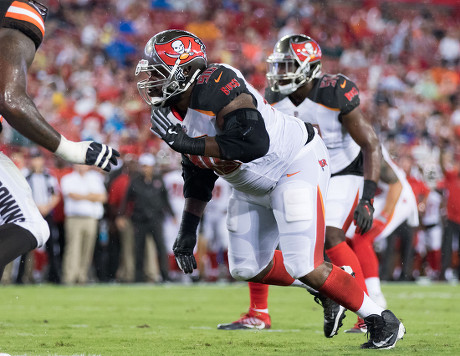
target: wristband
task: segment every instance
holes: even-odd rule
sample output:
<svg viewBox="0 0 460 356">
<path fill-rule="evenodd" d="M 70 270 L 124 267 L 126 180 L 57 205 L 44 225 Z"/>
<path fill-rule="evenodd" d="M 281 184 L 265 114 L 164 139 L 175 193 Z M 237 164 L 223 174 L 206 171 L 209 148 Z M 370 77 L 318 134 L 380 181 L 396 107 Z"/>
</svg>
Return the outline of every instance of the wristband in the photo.
<svg viewBox="0 0 460 356">
<path fill-rule="evenodd" d="M 377 183 L 371 180 L 365 180 L 364 183 L 362 198 L 362 199 L 370 201 L 374 198 L 377 187 Z"/>
<path fill-rule="evenodd" d="M 75 142 L 67 140 L 64 136 L 61 135 L 61 139 L 58 147 L 55 152 L 56 155 L 71 163 L 81 164 L 85 164 L 86 158 L 86 153 L 91 142 L 92 141 L 79 142 Z"/>
<path fill-rule="evenodd" d="M 202 138 L 192 138 L 190 141 L 190 146 L 187 148 L 188 154 L 195 155 L 204 156 L 205 152 L 205 139 L 204 137 Z"/>
<path fill-rule="evenodd" d="M 182 217 L 181 225 L 180 227 L 179 234 L 184 233 L 191 233 L 195 235 L 197 233 L 197 229 L 200 222 L 201 218 L 197 216 L 186 211 L 184 211 Z"/>
</svg>

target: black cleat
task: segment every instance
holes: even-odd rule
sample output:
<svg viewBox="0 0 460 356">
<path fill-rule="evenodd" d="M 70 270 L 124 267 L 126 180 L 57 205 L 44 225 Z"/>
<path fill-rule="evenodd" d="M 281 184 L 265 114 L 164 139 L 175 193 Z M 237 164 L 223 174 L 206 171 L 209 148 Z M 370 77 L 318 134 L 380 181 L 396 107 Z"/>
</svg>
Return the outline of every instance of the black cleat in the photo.
<svg viewBox="0 0 460 356">
<path fill-rule="evenodd" d="M 324 317 L 324 334 L 327 338 L 331 338 L 337 334 L 339 329 L 343 324 L 343 319 L 346 317 L 345 312 L 347 309 L 340 305 L 335 302 L 329 298 L 318 293 L 314 298 L 315 302 L 323 307 Z"/>
<path fill-rule="evenodd" d="M 373 314 L 365 318 L 364 320 L 366 324 L 368 332 L 368 341 L 360 346 L 363 349 L 389 349 L 394 348 L 397 342 L 402 339 L 406 331 L 403 325 L 390 310 L 383 311 L 381 316 L 379 315 Z"/>
<path fill-rule="evenodd" d="M 312 289 L 306 289 L 313 295 L 315 296 L 314 300 L 323 307 L 324 317 L 324 333 L 327 338 L 331 338 L 339 333 L 337 332 L 343 324 L 343 319 L 346 317 L 345 312 L 347 309 L 329 298 Z M 353 270 L 348 266 L 342 266 L 341 269 L 353 276 L 354 276 Z"/>
</svg>

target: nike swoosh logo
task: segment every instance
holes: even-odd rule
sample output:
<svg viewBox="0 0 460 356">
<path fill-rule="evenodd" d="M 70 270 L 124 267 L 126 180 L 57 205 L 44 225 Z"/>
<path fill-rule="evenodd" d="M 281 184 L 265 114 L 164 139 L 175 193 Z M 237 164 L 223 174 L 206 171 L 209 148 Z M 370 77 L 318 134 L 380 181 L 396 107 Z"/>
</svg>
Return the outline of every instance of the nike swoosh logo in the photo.
<svg viewBox="0 0 460 356">
<path fill-rule="evenodd" d="M 381 347 L 385 345 L 390 341 L 393 336 L 394 335 L 390 335 L 389 337 L 384 340 L 380 342 L 377 342 L 373 341 L 373 343 L 375 346 L 380 348 Z"/>
<path fill-rule="evenodd" d="M 341 88 L 345 88 L 346 82 L 348 81 L 345 80 L 340 86 Z"/>
<path fill-rule="evenodd" d="M 297 172 L 289 174 L 286 174 L 287 177 L 290 177 L 297 174 L 301 172 L 302 171 L 297 171 Z"/>
<path fill-rule="evenodd" d="M 221 72 L 216 80 L 215 78 L 214 80 L 217 84 L 220 80 L 223 72 Z"/>
</svg>

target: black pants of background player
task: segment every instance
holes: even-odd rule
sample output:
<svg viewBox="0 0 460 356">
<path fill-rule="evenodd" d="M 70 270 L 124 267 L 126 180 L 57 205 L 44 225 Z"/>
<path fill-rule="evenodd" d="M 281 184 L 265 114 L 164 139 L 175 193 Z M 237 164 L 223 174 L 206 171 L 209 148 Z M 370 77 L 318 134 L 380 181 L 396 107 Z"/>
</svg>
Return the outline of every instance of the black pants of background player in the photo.
<svg viewBox="0 0 460 356">
<path fill-rule="evenodd" d="M 133 221 L 134 228 L 135 248 L 135 282 L 145 282 L 144 263 L 146 241 L 147 234 L 151 234 L 155 243 L 161 277 L 163 282 L 169 281 L 169 262 L 167 253 L 164 242 L 162 222 L 157 221 L 149 222 L 139 222 Z"/>
<path fill-rule="evenodd" d="M 101 282 L 112 282 L 116 280 L 116 271 L 118 270 L 120 257 L 120 241 L 118 229 L 117 229 L 113 220 L 111 221 L 107 220 L 107 224 L 108 232 L 106 230 L 107 236 L 103 239 L 104 234 L 101 227 L 101 222 L 99 225 L 99 236 L 96 243 L 94 257 L 94 264 L 97 278 Z"/>
<path fill-rule="evenodd" d="M 445 273 L 448 268 L 451 267 L 452 259 L 452 250 L 454 235 L 458 239 L 460 245 L 460 224 L 454 222 L 450 220 L 447 220 L 442 240 L 441 253 L 441 268 L 440 279 L 445 280 L 446 278 Z M 458 275 L 460 279 L 460 264 L 458 267 Z M 458 251 L 460 258 L 460 247 Z"/>
<path fill-rule="evenodd" d="M 399 238 L 400 244 L 399 253 L 400 251 L 401 272 L 400 276 L 395 279 L 402 281 L 409 281 L 413 280 L 412 271 L 413 267 L 414 251 L 413 241 L 414 237 L 414 228 L 408 225 L 405 221 L 391 234 L 387 238 L 387 246 L 381 258 L 380 265 L 380 276 L 381 280 L 393 280 L 393 273 L 397 258 L 397 254 L 396 243 Z"/>
</svg>

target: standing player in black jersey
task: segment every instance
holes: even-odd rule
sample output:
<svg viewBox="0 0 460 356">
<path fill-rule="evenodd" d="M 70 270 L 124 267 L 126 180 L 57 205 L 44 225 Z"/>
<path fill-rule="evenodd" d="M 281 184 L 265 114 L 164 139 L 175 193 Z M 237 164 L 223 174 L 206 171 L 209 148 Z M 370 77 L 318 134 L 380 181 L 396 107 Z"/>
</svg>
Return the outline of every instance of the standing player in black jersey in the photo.
<svg viewBox="0 0 460 356">
<path fill-rule="evenodd" d="M 43 5 L 34 0 L 0 0 L 0 131 L 3 118 L 15 129 L 29 139 L 71 163 L 94 165 L 108 171 L 117 161 L 118 152 L 103 144 L 90 141 L 80 142 L 69 141 L 50 126 L 39 112 L 27 92 L 27 74 L 35 56 L 36 51 L 42 42 L 45 32 L 45 21 L 48 9 Z M 17 257 L 45 243 L 49 236 L 49 229 L 33 201 L 30 188 L 22 175 L 9 158 L 0 152 L 0 279 L 6 265 Z"/>
<path fill-rule="evenodd" d="M 378 137 L 370 124 L 364 117 L 359 107 L 360 101 L 358 88 L 349 78 L 341 74 L 322 74 L 321 50 L 317 42 L 305 35 L 288 35 L 279 40 L 267 61 L 268 65 L 267 77 L 269 84 L 265 97 L 276 109 L 310 123 L 317 128 L 328 149 L 330 157 L 331 179 L 326 202 L 326 228 L 325 251 L 332 263 L 338 266 L 350 266 L 360 287 L 367 292 L 361 267 L 356 255 L 346 242 L 345 233 L 354 218 L 357 227 L 356 231 L 362 234 L 369 230 L 372 224 L 374 210 L 372 204 L 376 187 L 376 183 L 379 179 L 381 155 Z M 269 318 L 267 301 L 268 297 L 268 286 L 249 283 L 250 293 L 250 307 L 247 315 L 232 323 L 219 325 L 218 329 L 247 329 L 259 324 L 267 325 Z M 326 337 L 333 337 L 341 325 L 345 309 L 319 296 L 324 309 L 324 332 Z M 365 327 L 361 319 L 352 330 L 358 332 Z"/>
<path fill-rule="evenodd" d="M 405 332 L 404 327 L 391 311 L 384 310 L 370 299 L 352 276 L 336 266 L 324 260 L 323 250 L 325 229 L 324 202 L 326 198 L 330 176 L 329 157 L 325 145 L 312 125 L 275 109 L 248 83 L 237 69 L 222 63 L 207 64 L 205 46 L 199 38 L 185 31 L 167 30 L 152 37 L 146 44 L 143 58 L 139 63 L 135 73 L 144 73 L 148 77 L 137 84 L 141 95 L 152 108 L 152 128 L 172 149 L 183 154 L 182 160 L 185 202 L 180 229 L 173 248 L 178 265 L 186 273 L 192 273 L 197 267 L 193 252 L 197 237 L 197 227 L 218 176 L 224 179 L 234 188 L 228 206 L 227 226 L 229 233 L 228 257 L 230 273 L 235 279 L 285 286 L 306 284 L 365 319 L 370 328 L 370 339 L 361 348 L 392 348 Z"/>
</svg>

